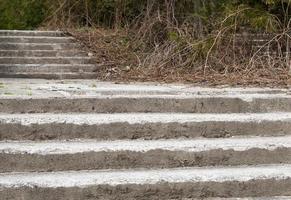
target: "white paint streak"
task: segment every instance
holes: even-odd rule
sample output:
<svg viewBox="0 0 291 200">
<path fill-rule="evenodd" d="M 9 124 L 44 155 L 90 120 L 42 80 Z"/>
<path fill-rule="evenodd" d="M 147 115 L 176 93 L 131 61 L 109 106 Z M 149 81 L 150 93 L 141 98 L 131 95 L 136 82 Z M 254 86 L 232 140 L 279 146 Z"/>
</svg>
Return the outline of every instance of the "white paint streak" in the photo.
<svg viewBox="0 0 291 200">
<path fill-rule="evenodd" d="M 291 115 L 290 111 L 285 113 L 238 113 L 216 114 L 211 114 L 173 113 L 116 113 L 112 114 L 78 113 L 55 114 L 51 113 L 35 114 L 6 114 L 4 113 L 0 114 L 0 124 L 20 124 L 26 126 L 34 124 L 47 124 L 54 123 L 61 124 L 90 125 L 117 123 L 142 124 L 151 123 L 186 123 L 209 122 L 252 122 L 259 123 L 263 121 L 284 121 L 291 122 Z"/>
<path fill-rule="evenodd" d="M 258 149 L 273 150 L 281 148 L 291 148 L 291 136 L 285 136 L 283 137 L 247 137 L 210 139 L 180 139 L 158 140 L 128 140 L 108 141 L 86 140 L 62 141 L 43 141 L 39 142 L 25 141 L 4 141 L 0 142 L 0 153 L 13 154 L 38 154 L 42 155 L 57 154 L 70 154 L 90 152 L 112 152 L 123 151 L 146 152 L 153 150 L 183 151 L 186 152 L 200 152 L 220 149 L 225 150 L 244 151 L 257 148 Z"/>
<path fill-rule="evenodd" d="M 282 180 L 291 178 L 291 165 L 272 165 L 268 166 L 236 167 L 210 168 L 195 168 L 144 170 L 113 170 L 91 171 L 78 171 L 62 172 L 40 173 L 12 173 L 0 174 L 0 187 L 21 187 L 21 186 L 49 188 L 64 187 L 82 187 L 107 184 L 113 186 L 125 184 L 156 184 L 161 182 L 176 183 L 184 183 L 188 182 L 199 183 L 212 181 L 213 182 L 240 181 L 248 181 L 256 179 L 264 180 L 269 179 L 273 179 Z"/>
</svg>

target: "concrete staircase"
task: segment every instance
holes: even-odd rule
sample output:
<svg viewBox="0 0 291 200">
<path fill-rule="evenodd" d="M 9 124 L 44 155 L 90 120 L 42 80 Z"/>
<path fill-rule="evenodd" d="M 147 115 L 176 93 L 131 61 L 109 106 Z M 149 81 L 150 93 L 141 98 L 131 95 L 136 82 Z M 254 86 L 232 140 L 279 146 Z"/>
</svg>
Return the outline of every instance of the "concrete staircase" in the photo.
<svg viewBox="0 0 291 200">
<path fill-rule="evenodd" d="M 0 200 L 7 200 L 74 200 L 117 199 L 192 200 L 196 199 L 219 200 L 281 200 L 291 199 L 291 95 L 289 90 L 280 89 L 254 88 L 245 89 L 237 88 L 199 88 L 182 85 L 116 84 L 85 80 L 54 81 L 27 79 L 0 79 L 0 169 Z"/>
<path fill-rule="evenodd" d="M 96 78 L 97 65 L 93 59 L 86 52 L 82 51 L 81 45 L 76 42 L 73 38 L 68 36 L 61 32 L 51 31 L 12 31 L 0 30 L 0 77 L 5 78 L 13 77 L 24 78 L 41 78 L 56 79 L 79 78 Z"/>
</svg>

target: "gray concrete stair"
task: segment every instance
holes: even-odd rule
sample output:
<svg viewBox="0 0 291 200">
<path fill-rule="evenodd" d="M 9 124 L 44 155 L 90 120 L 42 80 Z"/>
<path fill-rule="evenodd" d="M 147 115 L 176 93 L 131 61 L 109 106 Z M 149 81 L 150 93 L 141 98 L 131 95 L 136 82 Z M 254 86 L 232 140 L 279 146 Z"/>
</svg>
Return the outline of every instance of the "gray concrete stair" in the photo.
<svg viewBox="0 0 291 200">
<path fill-rule="evenodd" d="M 53 71 L 56 73 L 78 73 L 89 72 L 87 73 L 93 72 L 98 70 L 98 66 L 94 64 L 90 64 L 84 63 L 86 64 L 78 63 L 75 62 L 83 62 L 83 59 L 79 59 L 73 58 L 70 60 L 66 60 L 60 59 L 61 62 L 65 62 L 65 64 L 62 63 L 58 64 L 6 64 L 0 64 L 0 70 L 2 70 L 4 74 L 5 73 L 30 73 L 34 71 L 36 71 L 40 73 L 49 73 Z M 69 64 L 69 62 L 71 62 L 74 64 Z M 1 63 L 1 59 L 0 57 L 0 61 Z"/>
<path fill-rule="evenodd" d="M 16 199 L 21 196 L 27 199 L 109 199 L 157 199 L 190 198 L 197 198 L 234 196 L 238 197 L 279 196 L 282 194 L 285 196 L 291 195 L 291 165 L 267 165 L 259 166 L 222 167 L 216 168 L 187 168 L 165 169 L 151 169 L 117 170 L 85 171 L 50 172 L 50 173 L 39 172 L 27 173 L 8 173 L 0 174 L 0 187 L 1 185 L 0 196 L 4 199 Z"/>
<path fill-rule="evenodd" d="M 282 136 L 280 137 L 243 137 L 208 139 L 203 138 L 185 139 L 135 140 L 116 140 L 112 141 L 88 140 L 66 140 L 44 141 L 14 141 L 0 142 L 0 173 L 17 171 L 28 172 L 40 171 L 44 172 L 57 171 L 115 169 L 146 168 L 166 168 L 214 166 L 232 166 L 247 165 L 280 164 L 280 163 L 291 164 L 291 136 Z"/>
<path fill-rule="evenodd" d="M 229 88 L 213 89 L 178 85 L 140 84 L 136 83 L 132 84 L 118 84 L 88 80 L 45 81 L 36 79 L 27 81 L 22 79 L 3 79 L 0 82 L 0 111 L 7 113 L 133 113 L 232 113 L 250 113 L 291 112 L 291 94 L 288 89 L 248 88 Z M 43 65 L 57 70 L 57 65 Z M 94 66 L 86 65 L 89 69 Z M 83 65 L 76 65 L 76 70 L 77 68 Z M 43 67 L 43 72 L 47 68 Z M 35 65 L 28 65 L 32 67 Z"/>
<path fill-rule="evenodd" d="M 72 50 L 59 51 L 55 50 L 22 50 L 24 51 L 18 50 L 0 50 L 0 57 L 76 57 L 83 57 L 88 56 L 88 53 L 84 51 Z"/>
<path fill-rule="evenodd" d="M 18 57 L 0 57 L 0 62 L 1 66 L 8 66 L 11 64 L 18 64 L 22 65 L 33 64 L 93 64 L 95 63 L 93 59 L 89 57 L 22 57 L 24 58 Z"/>
<path fill-rule="evenodd" d="M 291 94 L 289 89 L 269 88 L 206 88 L 187 85 L 143 83 L 121 84 L 110 83 L 93 80 L 64 80 L 18 79 L 0 79 L 0 200 L 82 200 L 125 200 L 206 200 L 291 200 Z M 69 74 L 69 65 L 48 64 L 35 66 L 48 75 L 60 65 L 66 72 L 59 70 L 59 75 Z M 35 67 L 31 64 L 19 66 Z M 90 68 L 92 65 L 82 66 Z M 28 69 L 25 73 L 31 74 Z"/>
<path fill-rule="evenodd" d="M 53 139 L 100 139 L 105 140 L 128 139 L 145 139 L 176 138 L 183 137 L 187 138 L 204 137 L 211 138 L 247 135 L 260 136 L 278 136 L 291 134 L 291 113 L 262 113 L 258 114 L 254 113 L 250 114 L 246 113 L 232 114 L 214 114 L 160 113 L 126 113 L 120 114 L 116 113 L 110 114 L 98 114 L 76 113 L 72 114 L 68 113 L 64 114 L 45 113 L 43 114 L 0 114 L 0 139 L 13 140 L 24 140 L 28 139 L 32 140 Z"/>
<path fill-rule="evenodd" d="M 36 31 L 18 30 L 0 30 L 0 36 L 36 36 L 41 37 L 39 36 L 56 37 L 60 37 L 65 35 L 64 32 L 60 31 Z"/>
<path fill-rule="evenodd" d="M 30 50 L 70 50 L 77 50 L 81 48 L 82 47 L 78 44 L 74 43 L 1 43 L 0 46 L 0 50 L 25 50 L 23 51 Z"/>
<path fill-rule="evenodd" d="M 72 37 L 61 32 L 45 31 L 6 31 L 2 30 L 0 33 L 0 77 L 4 78 L 35 78 L 58 79 L 68 79 L 85 78 L 92 79 L 97 77 L 96 73 L 98 72 L 94 66 L 96 63 L 89 55 L 89 54 L 82 51 L 82 46 Z M 83 65 L 87 65 L 89 64 L 93 65 L 89 67 Z"/>
<path fill-rule="evenodd" d="M 82 79 L 93 79 L 97 77 L 99 67 L 88 53 L 82 50 L 82 46 L 69 35 L 59 31 L 0 31 L 0 200 L 94 200 L 128 199 L 179 200 L 282 200 L 291 199 L 291 93 L 289 89 L 253 88 L 206 88 L 187 85 L 137 83 L 129 84 L 115 84 Z M 54 79 L 78 79 L 76 80 L 44 80 L 39 78 Z"/>
<path fill-rule="evenodd" d="M 38 79 L 95 79 L 99 76 L 95 73 L 97 72 L 83 72 L 73 73 L 75 72 L 66 73 L 60 72 L 62 73 L 54 73 L 48 72 L 50 73 L 40 72 L 28 72 L 30 73 L 22 72 L 17 72 L 11 73 L 7 72 L 5 73 L 0 73 L 0 77 L 13 78 L 25 78 L 29 79 L 33 78 Z"/>
<path fill-rule="evenodd" d="M 37 36 L 1 36 L 0 34 L 0 43 L 69 43 L 74 42 L 74 38 L 72 37 L 57 37 L 41 36 L 43 37 Z"/>
</svg>

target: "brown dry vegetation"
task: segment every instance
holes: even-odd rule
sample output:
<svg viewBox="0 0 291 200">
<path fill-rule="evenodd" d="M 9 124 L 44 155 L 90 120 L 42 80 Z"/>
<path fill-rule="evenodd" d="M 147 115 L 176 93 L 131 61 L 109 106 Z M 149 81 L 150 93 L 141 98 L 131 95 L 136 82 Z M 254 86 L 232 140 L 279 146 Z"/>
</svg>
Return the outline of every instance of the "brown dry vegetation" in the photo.
<svg viewBox="0 0 291 200">
<path fill-rule="evenodd" d="M 286 63 L 285 56 L 277 54 L 275 55 L 263 55 L 259 52 L 248 53 L 250 44 L 235 44 L 231 35 L 223 44 L 219 44 L 211 54 L 208 59 L 208 64 L 203 58 L 199 59 L 192 57 L 196 50 L 188 46 L 183 46 L 181 52 L 177 51 L 175 43 L 167 42 L 150 53 L 137 48 L 139 44 L 127 31 L 109 29 L 98 29 L 80 30 L 73 29 L 67 31 L 84 44 L 88 51 L 92 52 L 97 62 L 100 66 L 98 73 L 101 80 L 122 81 L 148 81 L 171 82 L 182 82 L 195 83 L 201 85 L 231 85 L 236 86 L 240 85 L 265 86 L 277 86 L 284 87 L 288 85 L 289 74 L 289 67 Z"/>
<path fill-rule="evenodd" d="M 203 85 L 231 85 L 274 86 L 287 87 L 289 78 L 289 59 L 287 42 L 290 37 L 290 25 L 289 8 L 289 2 L 282 5 L 284 13 L 281 17 L 267 11 L 260 10 L 244 4 L 232 5 L 228 8 L 223 8 L 223 14 L 208 13 L 207 17 L 199 15 L 186 15 L 182 17 L 175 1 L 166 0 L 161 2 L 147 1 L 142 13 L 129 22 L 124 16 L 120 10 L 122 6 L 115 9 L 114 23 L 108 26 L 93 24 L 88 11 L 84 26 L 78 28 L 68 19 L 59 20 L 58 14 L 53 15 L 44 22 L 45 27 L 59 27 L 77 38 L 94 56 L 100 67 L 98 74 L 100 80 L 123 81 L 148 81 L 171 82 L 188 82 Z M 263 34 L 269 35 L 259 49 L 254 49 L 252 38 L 255 34 Z M 61 16 L 68 15 L 62 10 Z M 61 21 L 66 24 L 59 24 Z"/>
</svg>

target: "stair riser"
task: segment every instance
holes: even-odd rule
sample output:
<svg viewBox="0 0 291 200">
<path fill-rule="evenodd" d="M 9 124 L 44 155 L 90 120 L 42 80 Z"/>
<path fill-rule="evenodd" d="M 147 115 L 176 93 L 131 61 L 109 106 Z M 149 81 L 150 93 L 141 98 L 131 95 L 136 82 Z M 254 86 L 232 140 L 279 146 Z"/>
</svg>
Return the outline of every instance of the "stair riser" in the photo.
<svg viewBox="0 0 291 200">
<path fill-rule="evenodd" d="M 60 123 L 58 124 L 54 123 L 50 124 L 37 124 L 25 125 L 4 123 L 0 124 L 0 140 L 39 140 L 62 139 L 74 139 L 78 138 L 93 139 L 104 139 L 108 140 L 117 139 L 136 139 L 140 138 L 151 139 L 187 137 L 192 138 L 201 136 L 210 138 L 223 137 L 227 137 L 241 135 L 247 136 L 248 135 L 258 136 L 262 135 L 266 136 L 291 135 L 291 122 L 272 121 L 254 122 L 215 122 L 197 122 L 179 123 L 175 122 L 171 123 L 156 123 L 134 124 L 130 124 L 126 122 L 122 122 L 94 125 L 89 125 L 85 124 L 83 125 Z"/>
<path fill-rule="evenodd" d="M 89 55 L 85 52 L 77 51 L 0 51 L 0 57 L 72 57 L 76 56 L 81 57 L 85 57 Z"/>
<path fill-rule="evenodd" d="M 3 57 L 5 58 L 0 58 L 0 64 L 7 65 L 7 67 L 10 67 L 9 64 L 24 64 L 22 65 L 29 64 L 94 64 L 95 61 L 94 60 L 87 57 L 81 58 L 73 58 L 75 57 L 69 58 L 64 57 L 62 58 L 41 58 L 37 57 L 33 58 L 26 58 L 12 57 L 13 58 L 6 57 L 8 58 Z M 1 70 L 2 66 L 0 66 L 0 70 L 3 72 L 2 70 Z"/>
<path fill-rule="evenodd" d="M 201 166 L 238 165 L 246 165 L 291 163 L 291 148 L 282 148 L 274 150 L 260 149 L 251 149 L 243 151 L 225 150 L 219 149 L 207 151 L 199 152 L 171 151 L 163 150 L 153 150 L 146 152 L 120 151 L 114 152 L 87 152 L 72 154 L 58 154 L 52 155 L 30 154 L 11 154 L 1 153 L 0 156 L 0 173 L 18 171 L 18 172 L 31 171 L 59 171 L 84 170 L 136 168 L 165 168 L 188 167 Z"/>
<path fill-rule="evenodd" d="M 98 67 L 94 65 L 84 65 L 80 64 L 80 65 L 63 66 L 60 64 L 61 65 L 48 66 L 50 65 L 31 66 L 27 65 L 29 66 L 22 65 L 24 66 L 8 66 L 10 65 L 4 66 L 0 66 L 0 72 L 7 73 L 52 73 L 50 72 L 59 73 L 75 73 L 90 72 L 94 72 L 98 70 Z"/>
<path fill-rule="evenodd" d="M 187 99 L 165 98 L 132 98 L 128 97 L 112 98 L 89 98 L 67 99 L 62 98 L 46 99 L 24 99 L 12 97 L 8 99 L 0 99 L 0 111 L 7 113 L 44 113 L 48 112 L 61 113 L 75 112 L 90 113 L 116 113 L 139 112 L 160 112 L 205 113 L 227 113 L 231 112 L 235 113 L 258 112 L 256 113 L 271 112 L 284 112 L 282 111 L 291 112 L 291 100 L 287 98 L 267 99 L 257 99 L 251 102 L 246 102 L 240 99 L 230 98 L 191 98 Z M 32 96 L 34 93 L 32 90 Z"/>
<path fill-rule="evenodd" d="M 48 200 L 63 199 L 69 200 L 92 199 L 106 199 L 110 200 L 119 199 L 143 200 L 147 199 L 156 200 L 161 200 L 189 198 L 204 198 L 216 196 L 217 197 L 236 197 L 259 196 L 277 196 L 281 194 L 287 195 L 291 195 L 291 180 L 279 180 L 272 179 L 268 180 L 254 180 L 242 182 L 232 181 L 219 183 L 219 182 L 184 183 L 163 183 L 150 185 L 150 184 L 137 185 L 135 184 L 127 184 L 115 186 L 102 185 L 98 186 L 90 186 L 79 188 L 80 187 L 64 188 L 46 188 L 32 187 L 10 188 L 3 188 L 0 192 L 0 196 L 4 199 L 11 199 L 20 200 L 37 200 L 44 199 Z"/>
<path fill-rule="evenodd" d="M 1 30 L 0 32 L 0 36 L 36 36 L 53 37 L 57 36 L 55 37 L 60 37 L 66 35 L 62 32 L 54 31 L 9 31 Z"/>
<path fill-rule="evenodd" d="M 67 37 L 54 37 L 56 38 L 48 37 L 0 37 L 0 43 L 70 43 L 75 41 L 71 38 Z"/>
<path fill-rule="evenodd" d="M 12 43 L 7 43 L 9 44 L 0 44 L 0 50 L 78 50 L 80 47 L 80 45 L 73 43 L 63 44 L 45 44 L 33 43 L 29 44 L 29 43 L 24 44 L 20 43 L 16 44 Z"/>
<path fill-rule="evenodd" d="M 95 79 L 98 77 L 97 73 L 57 73 L 49 72 L 51 73 L 1 73 L 0 71 L 0 77 L 3 78 L 18 78 L 37 79 Z"/>
</svg>

